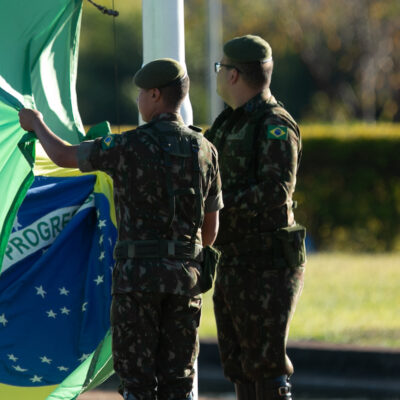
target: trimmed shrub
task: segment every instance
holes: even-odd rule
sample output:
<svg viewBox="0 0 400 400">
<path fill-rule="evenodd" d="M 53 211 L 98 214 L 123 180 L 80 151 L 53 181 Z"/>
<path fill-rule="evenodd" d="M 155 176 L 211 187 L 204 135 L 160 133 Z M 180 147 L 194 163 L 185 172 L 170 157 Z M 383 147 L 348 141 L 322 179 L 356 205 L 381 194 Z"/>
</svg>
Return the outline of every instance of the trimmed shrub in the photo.
<svg viewBox="0 0 400 400">
<path fill-rule="evenodd" d="M 302 127 L 303 139 L 303 155 L 298 176 L 298 181 L 295 197 L 299 205 L 295 218 L 307 227 L 308 232 L 318 250 L 390 251 L 400 249 L 400 125 L 393 124 L 371 125 L 357 124 L 339 126 L 311 125 Z"/>
</svg>

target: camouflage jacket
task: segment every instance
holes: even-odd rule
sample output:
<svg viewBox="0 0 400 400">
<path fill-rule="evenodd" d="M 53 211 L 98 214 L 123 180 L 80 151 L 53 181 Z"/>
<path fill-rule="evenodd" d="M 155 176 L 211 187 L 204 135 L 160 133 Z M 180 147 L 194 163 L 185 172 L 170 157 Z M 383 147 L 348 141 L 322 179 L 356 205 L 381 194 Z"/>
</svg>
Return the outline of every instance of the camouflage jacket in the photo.
<svg viewBox="0 0 400 400">
<path fill-rule="evenodd" d="M 268 232 L 293 224 L 292 196 L 295 189 L 297 171 L 301 153 L 301 139 L 297 124 L 285 109 L 272 97 L 266 101 L 259 94 L 242 106 L 234 110 L 228 108 L 222 112 L 205 135 L 218 149 L 223 191 L 224 210 L 221 212 L 220 229 L 216 244 L 238 243 L 247 236 L 251 238 L 263 232 Z"/>
<path fill-rule="evenodd" d="M 165 161 L 161 147 L 153 138 L 170 134 L 183 134 L 184 125 L 180 115 L 167 113 L 157 116 L 151 123 L 140 126 L 135 130 L 113 135 L 82 143 L 78 150 L 79 167 L 84 172 L 99 170 L 106 172 L 113 178 L 115 206 L 118 229 L 118 240 L 154 240 L 161 239 L 187 241 L 192 237 L 196 212 L 193 197 L 188 193 L 177 196 L 174 217 L 169 226 L 168 221 L 170 213 Z M 128 292 L 134 290 L 139 290 L 191 295 L 198 291 L 199 264 L 193 261 L 159 258 L 144 259 L 135 258 L 118 261 L 114 273 L 113 292 Z M 201 185 L 204 212 L 216 211 L 223 207 L 217 151 L 214 146 L 199 133 L 189 129 L 190 136 L 200 138 L 199 161 L 201 173 Z M 177 164 L 173 164 L 171 171 L 173 190 L 192 185 L 193 178 L 193 156 Z M 196 243 L 201 244 L 201 227 L 195 233 Z"/>
</svg>

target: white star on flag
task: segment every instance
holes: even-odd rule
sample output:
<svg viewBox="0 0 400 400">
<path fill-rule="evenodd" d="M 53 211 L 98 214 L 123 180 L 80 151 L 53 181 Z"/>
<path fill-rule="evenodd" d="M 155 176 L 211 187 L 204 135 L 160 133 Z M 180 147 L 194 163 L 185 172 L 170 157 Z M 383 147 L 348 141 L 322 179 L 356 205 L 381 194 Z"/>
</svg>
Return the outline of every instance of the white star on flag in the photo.
<svg viewBox="0 0 400 400">
<path fill-rule="evenodd" d="M 58 366 L 60 367 L 56 367 L 61 371 L 68 371 L 69 369 L 69 368 L 62 366 Z"/>
<path fill-rule="evenodd" d="M 71 310 L 67 309 L 64 305 L 64 307 L 60 309 L 62 314 L 64 314 L 69 315 L 69 314 Z"/>
<path fill-rule="evenodd" d="M 52 311 L 54 310 L 50 310 L 45 313 L 47 313 L 49 318 L 53 318 L 55 319 L 57 314 Z"/>
<path fill-rule="evenodd" d="M 15 354 L 8 354 L 9 361 L 10 360 L 14 362 L 15 362 L 19 359 L 13 355 Z"/>
<path fill-rule="evenodd" d="M 98 259 L 100 261 L 102 261 L 105 257 L 105 253 L 103 250 L 100 254 L 100 255 Z"/>
<path fill-rule="evenodd" d="M 99 274 L 96 279 L 93 281 L 98 285 L 102 283 L 103 283 L 103 281 L 104 275 L 100 276 Z"/>
<path fill-rule="evenodd" d="M 59 287 L 60 295 L 64 295 L 68 296 L 69 292 L 69 290 L 68 290 L 64 287 L 60 288 Z"/>
<path fill-rule="evenodd" d="M 104 235 L 101 235 L 99 239 L 99 244 L 102 244 L 104 239 Z"/>
<path fill-rule="evenodd" d="M 35 374 L 33 378 L 30 378 L 30 379 L 32 383 L 41 382 L 42 379 L 43 378 L 36 375 Z"/>
<path fill-rule="evenodd" d="M 13 366 L 14 369 L 19 372 L 24 372 L 28 370 L 26 369 L 21 368 L 18 364 L 17 366 Z"/>
<path fill-rule="evenodd" d="M 44 363 L 51 364 L 52 360 L 47 358 L 46 356 L 42 356 L 44 357 L 40 357 L 42 363 Z"/>
<path fill-rule="evenodd" d="M 106 226 L 106 220 L 99 220 L 98 227 L 99 228 L 107 227 Z"/>
<path fill-rule="evenodd" d="M 0 323 L 4 325 L 2 326 L 7 326 L 5 325 L 9 322 L 8 321 L 5 317 L 5 316 L 4 312 L 1 316 L 0 314 Z"/>
<path fill-rule="evenodd" d="M 85 311 L 86 311 L 87 306 L 88 302 L 84 302 L 82 306 L 82 312 Z"/>
<path fill-rule="evenodd" d="M 87 359 L 90 355 L 90 353 L 87 354 L 83 353 L 82 356 L 78 359 L 81 363 L 82 362 Z"/>
<path fill-rule="evenodd" d="M 38 287 L 36 287 L 34 288 L 38 291 L 37 292 L 36 294 L 42 296 L 42 298 L 44 298 L 46 293 L 48 293 L 43 289 L 42 285 Z"/>
<path fill-rule="evenodd" d="M 100 210 L 98 209 L 96 210 L 97 218 L 98 220 L 100 216 Z"/>
</svg>

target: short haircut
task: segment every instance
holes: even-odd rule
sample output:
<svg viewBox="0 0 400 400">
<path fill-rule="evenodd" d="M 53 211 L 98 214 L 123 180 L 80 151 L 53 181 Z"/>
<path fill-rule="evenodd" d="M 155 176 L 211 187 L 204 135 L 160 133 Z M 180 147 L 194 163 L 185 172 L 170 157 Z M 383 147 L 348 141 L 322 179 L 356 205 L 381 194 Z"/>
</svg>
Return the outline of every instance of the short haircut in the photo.
<svg viewBox="0 0 400 400">
<path fill-rule="evenodd" d="M 163 87 L 159 88 L 162 98 L 165 104 L 166 105 L 172 108 L 179 108 L 181 104 L 186 96 L 189 90 L 190 84 L 190 80 L 187 74 L 182 79 L 178 79 Z"/>
<path fill-rule="evenodd" d="M 261 89 L 270 86 L 272 73 L 273 69 L 273 61 L 263 62 L 265 63 L 259 61 L 242 63 L 229 61 L 229 63 L 235 66 L 240 72 L 242 76 L 244 81 L 252 88 L 257 89 Z"/>
</svg>

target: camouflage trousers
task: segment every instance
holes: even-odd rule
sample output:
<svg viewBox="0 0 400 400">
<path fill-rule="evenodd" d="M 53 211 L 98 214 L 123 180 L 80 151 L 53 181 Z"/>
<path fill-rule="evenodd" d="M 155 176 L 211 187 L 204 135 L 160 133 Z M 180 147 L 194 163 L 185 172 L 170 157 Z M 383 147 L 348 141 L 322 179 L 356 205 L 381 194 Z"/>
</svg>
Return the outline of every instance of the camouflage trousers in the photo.
<svg viewBox="0 0 400 400">
<path fill-rule="evenodd" d="M 304 267 L 267 269 L 259 263 L 248 264 L 248 259 L 232 258 L 229 266 L 224 262 L 218 270 L 213 297 L 218 335 L 218 341 L 222 365 L 226 377 L 235 383 L 247 383 L 293 373 L 293 366 L 286 353 L 286 346 L 290 322 L 303 286 Z"/>
<path fill-rule="evenodd" d="M 199 347 L 198 334 L 202 301 L 201 295 L 193 297 L 163 293 L 132 292 L 125 294 L 113 294 L 111 310 L 112 347 L 114 368 L 121 381 L 124 388 L 134 395 L 137 400 L 169 400 L 186 399 L 192 391 L 194 372 L 193 366 L 198 354 Z"/>
</svg>

